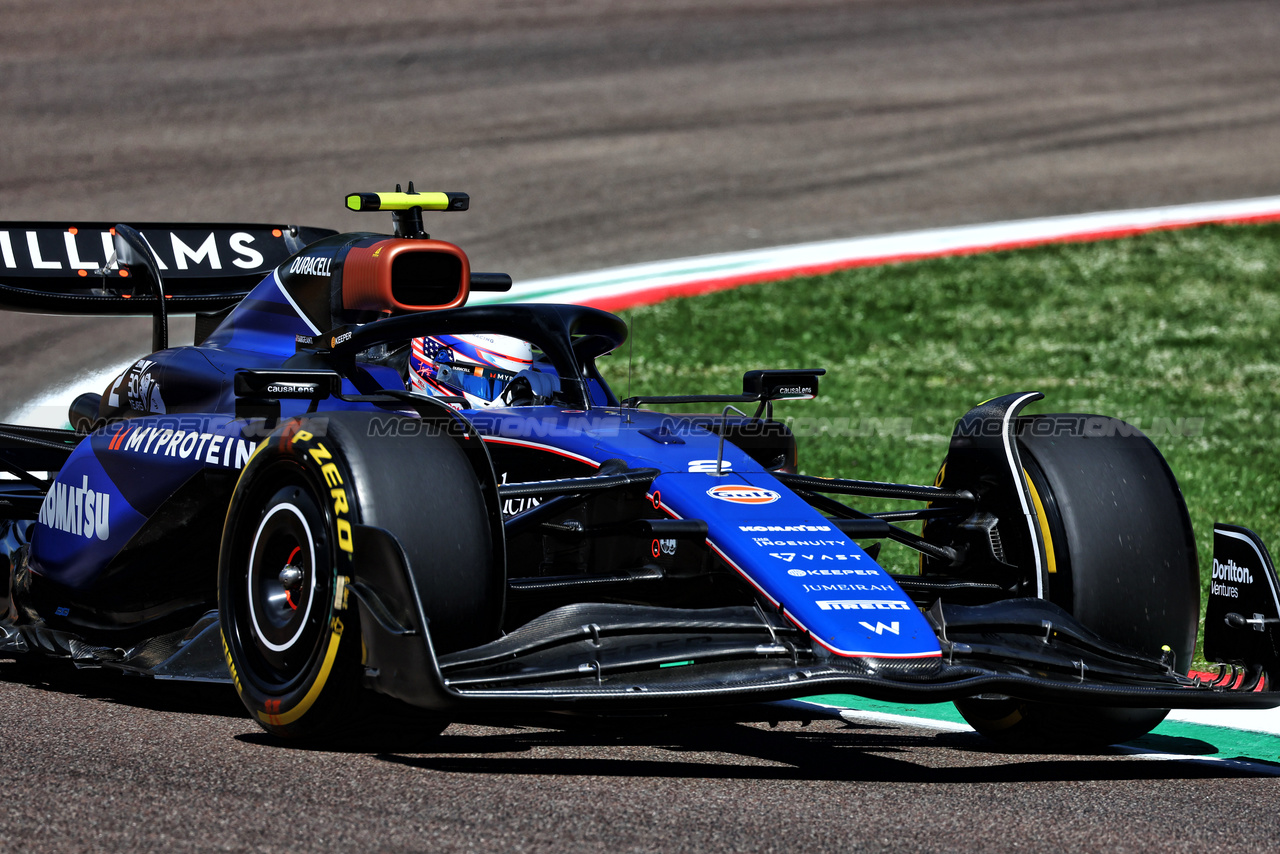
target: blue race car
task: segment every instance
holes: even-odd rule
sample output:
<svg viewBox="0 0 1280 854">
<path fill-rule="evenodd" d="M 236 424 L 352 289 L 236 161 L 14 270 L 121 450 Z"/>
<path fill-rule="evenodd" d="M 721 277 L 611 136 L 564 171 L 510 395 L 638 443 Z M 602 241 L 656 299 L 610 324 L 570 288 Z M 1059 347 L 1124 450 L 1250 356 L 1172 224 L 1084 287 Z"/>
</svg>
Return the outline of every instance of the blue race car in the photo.
<svg viewBox="0 0 1280 854">
<path fill-rule="evenodd" d="M 1089 414 L 1021 415 L 1034 391 L 990 399 L 960 418 L 935 485 L 912 485 L 799 475 L 794 435 L 773 414 L 774 402 L 816 397 L 822 369 L 747 371 L 740 394 L 617 398 L 594 363 L 626 340 L 625 323 L 604 311 L 573 305 L 465 305 L 473 293 L 511 289 L 509 276 L 473 272 L 463 250 L 424 234 L 422 211 L 465 211 L 465 193 L 418 193 L 352 193 L 352 210 L 393 212 L 393 235 L 262 225 L 3 223 L 0 307 L 36 313 L 152 315 L 153 351 L 69 409 L 74 431 L 0 425 L 0 504 L 9 574 L 0 655 L 56 658 L 158 678 L 230 682 L 256 721 L 276 735 L 322 738 L 364 724 L 389 710 L 417 707 L 423 728 L 472 717 L 547 712 L 716 715 L 767 720 L 805 713 L 777 702 L 835 691 L 902 703 L 952 701 L 980 732 L 1011 743 L 1036 741 L 1064 747 L 1122 741 L 1149 731 L 1172 708 L 1262 708 L 1280 705 L 1266 674 L 1280 672 L 1280 599 L 1275 571 L 1260 539 L 1247 529 L 1218 524 L 1204 655 L 1224 663 L 1215 682 L 1186 676 L 1197 635 L 1200 578 L 1191 523 L 1173 475 L 1152 442 L 1128 424 Z M 889 574 L 876 562 L 885 541 L 920 553 L 919 574 Z M 196 313 L 195 343 L 169 347 L 169 314 Z M 856 499 L 902 499 L 903 510 L 862 512 Z M 700 404 L 708 415 L 663 411 L 669 404 Z"/>
</svg>

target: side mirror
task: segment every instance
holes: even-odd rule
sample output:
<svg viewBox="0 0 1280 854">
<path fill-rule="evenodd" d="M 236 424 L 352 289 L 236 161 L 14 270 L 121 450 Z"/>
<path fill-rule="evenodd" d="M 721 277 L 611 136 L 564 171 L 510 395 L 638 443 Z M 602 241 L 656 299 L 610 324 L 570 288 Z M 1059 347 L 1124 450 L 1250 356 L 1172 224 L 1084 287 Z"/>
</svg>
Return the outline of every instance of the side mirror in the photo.
<svg viewBox="0 0 1280 854">
<path fill-rule="evenodd" d="M 825 373 L 825 369 L 800 369 L 796 370 L 755 370 L 746 372 L 743 377 L 743 394 L 762 401 L 805 399 L 814 399 L 818 393 L 819 377 Z"/>
</svg>

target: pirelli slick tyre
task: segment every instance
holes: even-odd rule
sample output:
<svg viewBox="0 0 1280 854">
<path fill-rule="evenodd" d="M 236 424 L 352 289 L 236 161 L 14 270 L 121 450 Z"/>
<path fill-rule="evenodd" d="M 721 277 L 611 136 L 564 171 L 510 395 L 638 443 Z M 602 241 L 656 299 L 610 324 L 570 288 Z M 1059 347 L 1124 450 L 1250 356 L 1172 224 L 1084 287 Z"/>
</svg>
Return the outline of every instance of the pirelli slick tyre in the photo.
<svg viewBox="0 0 1280 854">
<path fill-rule="evenodd" d="M 1096 416 L 1041 415 L 1018 418 L 1019 452 L 1033 491 L 1033 503 L 1048 555 L 1048 597 L 1105 638 L 1159 658 L 1167 647 L 1184 673 L 1190 665 L 1197 631 L 1199 608 L 1199 572 L 1193 533 L 1184 500 L 1168 464 L 1148 438 L 1124 422 Z M 1063 706 L 1000 698 L 957 701 L 959 712 L 979 732 L 1006 745 L 1034 747 L 1095 747 L 1127 741 L 1145 734 L 1161 722 L 1169 710 Z M 1059 423 L 1093 425 L 1091 430 L 1048 430 L 1034 422 L 1059 418 Z"/>
<path fill-rule="evenodd" d="M 487 511 L 475 472 L 452 437 L 441 434 L 404 435 L 369 429 L 372 421 L 387 415 L 344 412 L 287 421 L 259 446 L 241 474 L 229 508 L 219 556 L 219 608 L 225 656 L 239 696 L 255 720 L 268 732 L 287 737 L 327 737 L 354 733 L 372 717 L 387 712 L 400 718 L 405 708 L 364 688 L 361 631 L 356 597 L 346 590 L 357 571 L 354 525 L 381 526 L 396 536 L 413 566 L 433 630 L 445 634 L 445 644 L 468 645 L 496 638 L 501 610 L 501 584 L 495 581 Z M 432 580 L 441 555 L 448 556 L 443 579 Z M 445 585 L 449 596 L 432 595 Z"/>
</svg>

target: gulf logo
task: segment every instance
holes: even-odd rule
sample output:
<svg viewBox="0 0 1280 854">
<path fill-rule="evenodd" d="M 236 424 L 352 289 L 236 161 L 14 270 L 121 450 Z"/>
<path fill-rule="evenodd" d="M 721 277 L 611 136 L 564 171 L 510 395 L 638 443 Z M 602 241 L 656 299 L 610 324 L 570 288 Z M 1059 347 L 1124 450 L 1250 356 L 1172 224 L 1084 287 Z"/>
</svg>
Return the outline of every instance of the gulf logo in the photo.
<svg viewBox="0 0 1280 854">
<path fill-rule="evenodd" d="M 707 490 L 706 494 L 714 498 L 732 503 L 754 505 L 767 504 L 777 501 L 781 496 L 778 492 L 758 487 L 743 485 L 724 484 L 715 486 Z"/>
</svg>

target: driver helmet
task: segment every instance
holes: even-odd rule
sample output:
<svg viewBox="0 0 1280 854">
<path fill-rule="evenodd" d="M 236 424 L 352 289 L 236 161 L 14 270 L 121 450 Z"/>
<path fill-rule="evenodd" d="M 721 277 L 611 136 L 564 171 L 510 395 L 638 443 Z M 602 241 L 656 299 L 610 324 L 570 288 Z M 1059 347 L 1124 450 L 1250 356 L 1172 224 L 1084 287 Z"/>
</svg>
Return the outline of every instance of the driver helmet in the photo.
<svg viewBox="0 0 1280 854">
<path fill-rule="evenodd" d="M 507 386 L 519 372 L 530 369 L 533 363 L 533 352 L 529 342 L 503 335 L 478 334 L 428 336 L 413 338 L 409 361 L 409 381 L 413 390 L 437 396 L 459 396 L 467 398 L 468 408 L 483 408 L 501 404 L 500 397 Z"/>
</svg>

